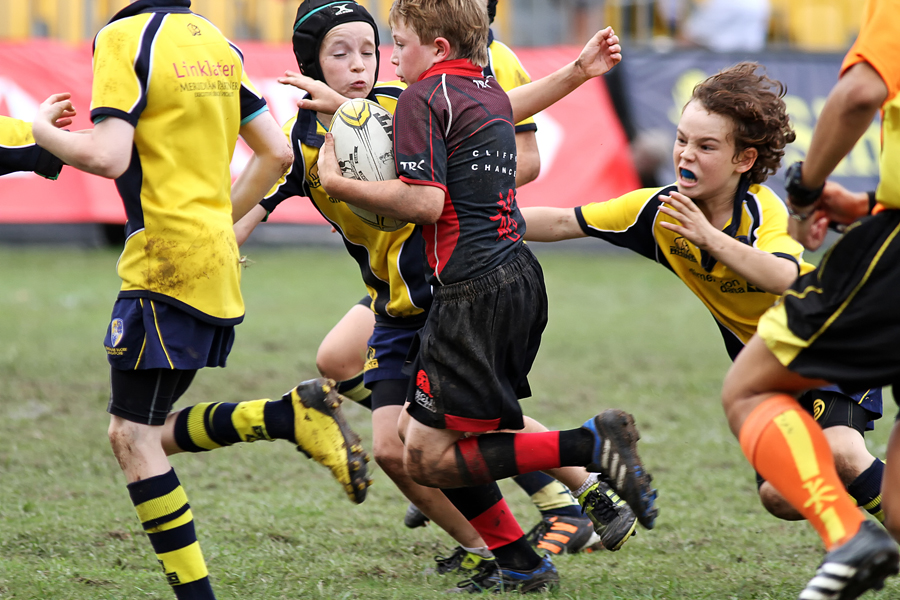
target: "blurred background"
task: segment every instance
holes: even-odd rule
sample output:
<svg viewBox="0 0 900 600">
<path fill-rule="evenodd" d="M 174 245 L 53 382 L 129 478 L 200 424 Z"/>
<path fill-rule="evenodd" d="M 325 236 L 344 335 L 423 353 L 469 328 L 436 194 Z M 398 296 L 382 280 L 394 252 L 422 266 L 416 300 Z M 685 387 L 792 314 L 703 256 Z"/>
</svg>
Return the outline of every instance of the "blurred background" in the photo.
<svg viewBox="0 0 900 600">
<path fill-rule="evenodd" d="M 635 44 L 670 48 L 673 44 L 710 47 L 715 50 L 760 49 L 764 46 L 805 51 L 839 51 L 847 47 L 858 31 L 862 2 L 858 0 L 500 0 L 495 25 L 497 36 L 514 46 L 534 46 L 578 43 L 605 24 L 613 25 L 624 39 Z M 129 0 L 0 0 L 0 38 L 7 40 L 50 38 L 71 42 L 90 39 Z M 237 40 L 258 40 L 273 43 L 290 41 L 290 27 L 298 4 L 297 0 L 193 0 L 191 9 L 215 22 L 228 37 Z M 385 27 L 391 0 L 359 0 Z"/>
<path fill-rule="evenodd" d="M 566 206 L 606 200 L 641 186 L 665 185 L 674 179 L 671 151 L 676 121 L 696 82 L 743 59 L 759 62 L 787 87 L 786 101 L 798 136 L 785 155 L 784 166 L 803 158 L 823 102 L 837 78 L 841 60 L 858 32 L 863 4 L 862 0 L 499 0 L 493 30 L 496 38 L 513 48 L 533 78 L 543 77 L 574 58 L 585 41 L 597 30 L 611 24 L 622 39 L 624 61 L 605 78 L 590 83 L 537 117 L 542 166 L 541 178 L 518 191 L 519 203 Z M 90 128 L 91 39 L 128 0 L 0 0 L 0 114 L 31 121 L 39 103 L 53 92 L 70 91 L 80 112 L 76 128 Z M 59 180 L 53 183 L 27 173 L 0 177 L 0 243 L 38 240 L 98 244 L 117 242 L 125 216 L 113 183 L 65 168 Z M 191 9 L 211 20 L 243 49 L 248 74 L 267 99 L 277 121 L 284 123 L 294 114 L 300 91 L 277 84 L 276 79 L 287 69 L 297 69 L 290 46 L 290 34 L 299 0 L 193 0 Z M 261 228 L 257 240 L 330 242 L 334 236 L 319 235 L 324 222 L 307 201 L 299 199 L 276 212 L 273 227 Z M 835 173 L 851 189 L 875 189 L 880 142 L 879 123 L 874 121 L 867 134 Z M 379 21 L 383 44 L 380 80 L 393 80 L 387 20 L 391 0 L 359 0 Z M 239 174 L 250 154 L 241 144 L 234 155 L 233 176 Z M 767 183 L 782 194 L 780 173 Z M 304 226 L 279 233 L 278 223 Z"/>
</svg>

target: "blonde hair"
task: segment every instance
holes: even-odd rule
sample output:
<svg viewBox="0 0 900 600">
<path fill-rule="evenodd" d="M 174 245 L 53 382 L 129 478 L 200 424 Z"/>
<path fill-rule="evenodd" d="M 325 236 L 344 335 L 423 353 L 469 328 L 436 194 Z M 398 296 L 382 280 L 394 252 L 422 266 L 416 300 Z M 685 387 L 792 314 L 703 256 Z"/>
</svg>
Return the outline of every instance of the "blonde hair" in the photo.
<svg viewBox="0 0 900 600">
<path fill-rule="evenodd" d="M 448 40 L 454 53 L 452 58 L 469 60 L 480 67 L 488 64 L 487 46 L 489 22 L 485 0 L 396 0 L 390 10 L 389 21 L 392 26 L 402 21 L 404 25 L 416 33 L 421 43 L 428 43 L 440 37 Z"/>
</svg>

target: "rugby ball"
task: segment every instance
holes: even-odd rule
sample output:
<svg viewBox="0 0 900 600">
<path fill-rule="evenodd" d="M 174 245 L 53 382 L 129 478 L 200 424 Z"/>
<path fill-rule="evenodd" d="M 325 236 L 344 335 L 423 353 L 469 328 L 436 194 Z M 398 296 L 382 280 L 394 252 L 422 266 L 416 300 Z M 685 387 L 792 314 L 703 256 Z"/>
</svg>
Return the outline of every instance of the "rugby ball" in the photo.
<svg viewBox="0 0 900 600">
<path fill-rule="evenodd" d="M 343 177 L 366 181 L 382 181 L 397 178 L 393 149 L 392 114 L 377 103 L 364 99 L 352 99 L 341 105 L 333 117 L 330 131 L 333 135 L 336 155 Z M 385 217 L 347 203 L 347 207 L 366 224 L 381 231 L 392 232 L 404 227 L 407 223 L 390 217 Z"/>
</svg>

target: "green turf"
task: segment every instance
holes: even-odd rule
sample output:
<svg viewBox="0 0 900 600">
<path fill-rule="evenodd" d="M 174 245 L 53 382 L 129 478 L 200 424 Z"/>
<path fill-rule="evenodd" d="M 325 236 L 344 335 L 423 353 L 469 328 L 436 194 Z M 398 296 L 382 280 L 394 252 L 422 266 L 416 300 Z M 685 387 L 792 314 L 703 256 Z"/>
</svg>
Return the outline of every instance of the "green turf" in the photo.
<svg viewBox="0 0 900 600">
<path fill-rule="evenodd" d="M 659 487 L 661 514 L 653 532 L 642 531 L 619 552 L 560 557 L 555 562 L 562 576 L 562 588 L 550 596 L 569 600 L 794 599 L 823 555 L 818 538 L 806 523 L 784 523 L 765 514 L 756 501 L 754 476 L 727 428 L 718 398 L 721 381 L 729 363 L 713 319 L 675 277 L 647 260 L 619 255 L 541 252 L 551 299 L 550 325 L 531 378 L 535 398 L 523 402 L 526 412 L 553 428 L 572 428 L 606 407 L 620 407 L 634 413 L 643 435 L 642 454 Z M 0 485 L 0 599 L 173 599 L 128 499 L 122 477 L 106 441 L 108 382 L 102 339 L 118 284 L 114 252 L 0 248 Z M 201 455 L 178 455 L 172 460 L 189 496 L 206 558 L 219 599 L 440 599 L 456 578 L 422 575 L 434 554 L 449 551 L 452 544 L 434 527 L 410 531 L 401 525 L 406 502 L 380 471 L 364 505 L 353 506 L 325 470 L 281 442 L 248 444 Z M 322 337 L 363 291 L 352 263 L 336 250 L 252 250 L 253 265 L 243 273 L 248 317 L 240 327 L 228 368 L 203 370 L 178 407 L 209 400 L 235 401 L 279 395 L 302 379 L 315 376 L 314 353 Z M 536 523 L 537 514 L 516 486 L 504 482 L 502 487 L 525 529 Z M 368 445 L 372 437 L 367 412 L 352 404 L 345 411 Z M 869 438 L 870 450 L 883 456 L 888 431 L 886 419 Z M 900 585 L 892 581 L 886 591 L 865 597 L 898 597 Z"/>
</svg>

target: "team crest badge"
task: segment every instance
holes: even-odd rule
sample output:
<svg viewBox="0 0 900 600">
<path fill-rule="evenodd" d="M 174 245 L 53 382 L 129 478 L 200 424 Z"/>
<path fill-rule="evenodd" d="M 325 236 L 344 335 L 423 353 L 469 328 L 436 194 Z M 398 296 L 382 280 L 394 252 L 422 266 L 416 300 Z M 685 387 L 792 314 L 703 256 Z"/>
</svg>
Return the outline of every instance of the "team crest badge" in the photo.
<svg viewBox="0 0 900 600">
<path fill-rule="evenodd" d="M 435 401 L 432 395 L 429 379 L 424 370 L 419 370 L 416 377 L 416 383 L 417 387 L 414 398 L 417 403 L 427 410 L 433 412 L 437 412 Z"/>
<path fill-rule="evenodd" d="M 813 407 L 813 415 L 814 419 L 818 421 L 825 411 L 825 404 L 823 400 L 818 398 L 814 400 Z"/>
<path fill-rule="evenodd" d="M 121 319 L 117 318 L 112 320 L 110 327 L 110 333 L 111 343 L 113 347 L 118 346 L 124 334 L 124 323 Z"/>
</svg>

